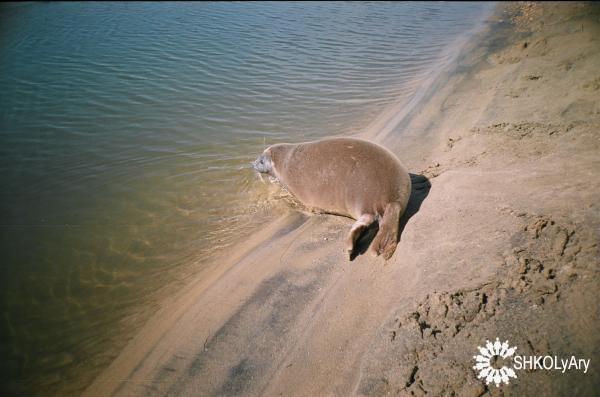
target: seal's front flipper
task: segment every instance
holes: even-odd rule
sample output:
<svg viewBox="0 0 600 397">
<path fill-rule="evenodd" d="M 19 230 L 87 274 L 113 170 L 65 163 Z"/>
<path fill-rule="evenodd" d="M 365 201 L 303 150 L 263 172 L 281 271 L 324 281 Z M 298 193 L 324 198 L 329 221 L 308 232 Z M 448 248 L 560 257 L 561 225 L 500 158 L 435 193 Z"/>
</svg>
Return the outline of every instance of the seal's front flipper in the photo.
<svg viewBox="0 0 600 397">
<path fill-rule="evenodd" d="M 349 257 L 351 261 L 356 253 L 356 244 L 358 240 L 361 235 L 375 220 L 375 216 L 371 214 L 362 214 L 359 218 L 353 225 L 348 235 L 346 244 Z"/>
<path fill-rule="evenodd" d="M 382 255 L 386 260 L 391 258 L 396 248 L 398 241 L 399 220 L 402 213 L 402 205 L 397 202 L 392 202 L 387 205 L 379 224 L 379 230 L 371 244 L 370 251 L 377 256 Z"/>
</svg>

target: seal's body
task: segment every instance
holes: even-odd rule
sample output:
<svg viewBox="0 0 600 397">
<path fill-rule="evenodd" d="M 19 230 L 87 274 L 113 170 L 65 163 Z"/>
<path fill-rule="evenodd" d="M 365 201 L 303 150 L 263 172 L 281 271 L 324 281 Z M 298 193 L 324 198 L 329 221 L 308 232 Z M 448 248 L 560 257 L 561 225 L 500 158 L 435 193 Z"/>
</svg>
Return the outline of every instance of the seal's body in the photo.
<svg viewBox="0 0 600 397">
<path fill-rule="evenodd" d="M 351 258 L 360 235 L 374 220 L 379 220 L 379 230 L 371 245 L 371 250 L 377 255 L 382 254 L 387 260 L 394 253 L 398 237 L 399 219 L 406 208 L 411 190 L 411 181 L 407 171 L 392 153 L 380 146 L 364 140 L 353 138 L 331 138 L 318 141 L 296 144 L 277 144 L 266 149 L 253 164 L 256 170 L 274 177 L 303 204 L 312 210 L 346 216 L 356 219 L 348 237 L 347 248 Z"/>
</svg>

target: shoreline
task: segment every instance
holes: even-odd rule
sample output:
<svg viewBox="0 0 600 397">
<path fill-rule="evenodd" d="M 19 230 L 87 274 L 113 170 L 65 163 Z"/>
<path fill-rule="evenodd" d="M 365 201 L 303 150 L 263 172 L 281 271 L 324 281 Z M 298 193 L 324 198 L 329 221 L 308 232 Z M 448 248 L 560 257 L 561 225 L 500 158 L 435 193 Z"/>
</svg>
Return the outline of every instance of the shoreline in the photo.
<svg viewBox="0 0 600 397">
<path fill-rule="evenodd" d="M 243 244 L 227 262 L 213 265 L 209 276 L 194 282 L 177 298 L 166 304 L 87 390 L 84 395 L 179 394 L 272 394 L 293 390 L 299 395 L 322 394 L 376 394 L 453 390 L 460 394 L 495 393 L 473 378 L 469 357 L 484 333 L 501 329 L 502 305 L 488 310 L 487 302 L 511 300 L 497 291 L 515 289 L 510 298 L 524 304 L 503 314 L 517 313 L 526 320 L 531 301 L 550 312 L 561 305 L 584 302 L 593 308 L 599 293 L 593 289 L 573 299 L 575 286 L 598 282 L 597 274 L 583 258 L 593 258 L 591 226 L 598 223 L 597 210 L 592 204 L 599 191 L 597 187 L 580 194 L 567 191 L 557 198 L 549 198 L 548 186 L 580 186 L 583 182 L 575 174 L 570 182 L 555 178 L 547 165 L 527 162 L 539 152 L 563 162 L 570 154 L 583 152 L 577 164 L 564 167 L 590 169 L 596 162 L 592 150 L 597 142 L 589 124 L 577 123 L 581 109 L 571 110 L 573 120 L 557 121 L 552 108 L 531 119 L 525 111 L 519 112 L 501 90 L 523 95 L 539 89 L 539 79 L 558 85 L 542 66 L 525 64 L 525 59 L 513 62 L 523 50 L 523 40 L 530 40 L 530 51 L 546 46 L 534 56 L 542 60 L 552 49 L 551 36 L 531 40 L 538 33 L 515 33 L 511 24 L 502 22 L 479 33 L 455 61 L 449 75 L 438 75 L 416 104 L 385 134 L 372 134 L 378 142 L 393 150 L 412 172 L 424 174 L 432 181 L 431 191 L 419 193 L 421 207 L 408 221 L 395 255 L 389 263 L 363 255 L 348 263 L 340 244 L 350 221 L 340 217 L 293 215 L 281 218 Z M 438 338 L 448 344 L 462 372 L 454 373 L 433 360 L 442 345 Z M 561 254 L 546 258 L 538 238 L 529 238 L 532 229 L 558 246 L 567 235 Z M 453 294 L 460 294 L 474 309 L 462 302 L 456 310 L 458 321 L 431 314 L 437 306 L 453 312 Z M 548 336 L 507 335 L 503 336 L 527 346 L 524 339 L 552 347 L 559 342 Z M 534 261 L 554 264 L 554 278 L 532 274 Z M 560 382 L 534 376 L 516 387 L 525 392 L 536 385 Z M 547 200 L 542 205 L 508 183 L 519 182 Z M 577 340 L 599 344 L 590 333 L 597 323 L 578 330 Z M 574 198 L 588 206 L 576 213 L 564 203 Z M 573 129 L 579 134 L 574 143 L 550 142 L 548 136 L 566 140 Z M 592 59 L 573 60 L 569 69 L 582 74 L 573 65 L 594 63 Z M 573 95 L 575 104 L 589 92 L 580 87 Z M 532 69 L 545 71 L 535 80 L 526 77 Z M 569 315 L 577 321 L 588 312 L 579 310 Z M 552 313 L 546 313 L 539 323 L 552 322 Z M 436 385 L 433 367 L 444 374 Z M 458 326 L 472 334 L 445 331 Z M 510 140 L 521 131 L 527 133 L 517 141 Z M 424 329 L 418 319 L 430 316 Z M 592 359 L 592 376 L 599 376 Z M 577 15 L 577 7 L 568 7 L 568 12 Z M 571 281 L 572 271 L 582 276 Z M 421 313 L 413 325 L 411 315 Z M 535 295 L 541 284 L 544 294 Z M 549 135 L 548 128 L 561 130 Z M 423 344 L 424 337 L 436 339 Z M 403 339 L 403 347 L 393 343 Z"/>
</svg>

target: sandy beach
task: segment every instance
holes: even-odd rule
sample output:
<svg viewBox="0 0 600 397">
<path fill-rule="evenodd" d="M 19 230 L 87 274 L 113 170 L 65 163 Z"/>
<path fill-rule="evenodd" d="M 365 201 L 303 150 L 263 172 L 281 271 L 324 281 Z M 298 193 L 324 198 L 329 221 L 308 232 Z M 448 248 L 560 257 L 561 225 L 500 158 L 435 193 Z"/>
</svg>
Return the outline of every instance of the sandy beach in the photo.
<svg viewBox="0 0 600 397">
<path fill-rule="evenodd" d="M 505 395 L 596 395 L 600 387 L 600 287 L 598 242 L 600 222 L 600 6 L 584 3 L 502 3 L 484 29 L 465 45 L 457 57 L 418 92 L 418 100 L 375 121 L 360 137 L 373 140 L 393 151 L 413 175 L 413 194 L 402 224 L 401 240 L 391 261 L 364 254 L 349 262 L 343 245 L 352 220 L 340 217 L 308 214 L 292 211 L 245 240 L 164 305 L 85 392 L 86 396 L 181 395 L 295 395 L 299 396 L 390 395 L 456 395 L 460 396 Z M 497 337 L 518 347 L 519 354 L 564 355 L 592 359 L 588 372 L 521 371 L 509 386 L 485 385 L 473 368 L 477 347 Z"/>
</svg>

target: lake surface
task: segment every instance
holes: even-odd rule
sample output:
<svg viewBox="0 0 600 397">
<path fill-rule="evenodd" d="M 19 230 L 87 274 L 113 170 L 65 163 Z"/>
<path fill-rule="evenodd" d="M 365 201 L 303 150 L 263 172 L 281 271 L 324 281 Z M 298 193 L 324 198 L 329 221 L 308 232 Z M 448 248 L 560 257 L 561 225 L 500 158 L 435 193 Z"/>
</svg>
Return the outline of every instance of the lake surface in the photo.
<svg viewBox="0 0 600 397">
<path fill-rule="evenodd" d="M 445 3 L 23 3 L 0 5 L 0 248 L 2 253 L 0 341 L 2 394 L 39 395 L 78 394 L 118 353 L 165 297 L 199 275 L 214 255 L 223 255 L 233 242 L 275 216 L 278 206 L 267 188 L 247 165 L 269 144 L 360 132 L 391 105 L 411 96 L 436 65 L 447 60 L 458 40 L 479 24 L 491 9 L 490 4 Z"/>
</svg>

